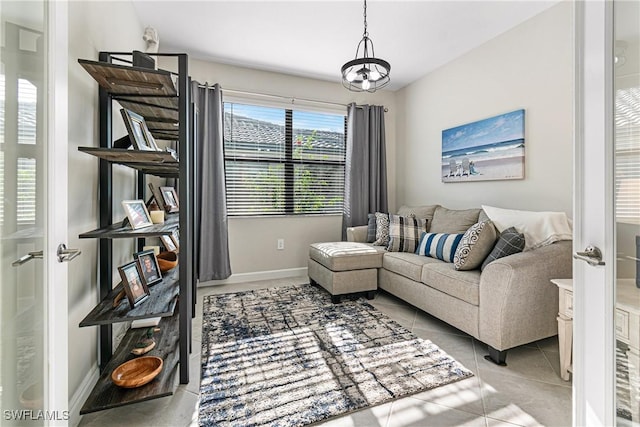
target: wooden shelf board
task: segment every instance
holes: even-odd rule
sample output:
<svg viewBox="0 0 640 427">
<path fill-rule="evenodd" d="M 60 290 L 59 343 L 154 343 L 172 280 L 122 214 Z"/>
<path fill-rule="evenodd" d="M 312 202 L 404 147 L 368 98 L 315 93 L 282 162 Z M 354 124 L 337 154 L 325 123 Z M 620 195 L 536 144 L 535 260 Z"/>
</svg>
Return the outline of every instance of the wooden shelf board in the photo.
<svg viewBox="0 0 640 427">
<path fill-rule="evenodd" d="M 146 123 L 149 130 L 163 130 L 169 132 L 179 132 L 179 127 L 172 121 L 165 121 L 159 120 L 161 121 L 151 120 L 145 120 Z"/>
<path fill-rule="evenodd" d="M 117 100 L 123 108 L 130 110 L 144 117 L 146 121 L 160 120 L 171 121 L 177 123 L 179 119 L 179 114 L 178 110 L 168 109 L 152 105 L 142 104 L 138 102 L 128 101 L 121 99 Z"/>
<path fill-rule="evenodd" d="M 117 148 L 80 147 L 77 147 L 79 151 L 86 153 L 111 162 L 131 166 L 138 163 L 143 164 L 160 164 L 165 166 L 169 166 L 179 168 L 179 162 L 168 151 L 158 151 L 136 150 Z"/>
<path fill-rule="evenodd" d="M 179 293 L 179 285 L 178 281 L 179 273 L 179 266 L 169 272 L 165 273 L 162 281 L 148 288 L 151 294 L 146 300 L 132 310 L 126 297 L 121 300 L 118 306 L 113 307 L 113 301 L 122 288 L 122 283 L 118 284 L 79 324 L 80 327 L 104 325 L 126 321 L 156 317 L 165 317 L 174 315 L 177 302 L 177 296 Z"/>
<path fill-rule="evenodd" d="M 178 99 L 177 97 L 163 97 L 127 96 L 119 96 L 117 95 L 113 98 L 119 102 L 130 102 L 145 105 L 161 108 L 178 111 L 179 108 Z"/>
<path fill-rule="evenodd" d="M 160 331 L 155 333 L 156 347 L 144 356 L 157 356 L 163 358 L 163 368 L 160 374 L 151 382 L 141 387 L 130 389 L 121 388 L 113 384 L 110 377 L 113 370 L 123 363 L 136 357 L 130 351 L 146 334 L 147 328 L 131 329 L 126 333 L 121 343 L 106 366 L 97 383 L 82 407 L 79 414 L 84 414 L 172 395 L 176 387 L 177 367 L 179 356 L 179 313 L 174 316 L 163 318 L 159 324 Z"/>
<path fill-rule="evenodd" d="M 78 59 L 79 64 L 104 88 L 110 93 L 117 95 L 146 96 L 177 96 L 177 91 L 173 82 L 171 73 L 166 71 L 149 69 L 108 63 L 104 62 Z"/>
<path fill-rule="evenodd" d="M 128 225 L 123 227 L 121 222 L 102 228 L 97 229 L 80 234 L 78 238 L 104 238 L 108 239 L 121 238 L 131 238 L 158 237 L 164 235 L 171 235 L 172 231 L 179 227 L 179 215 L 175 214 L 167 215 L 167 218 L 163 224 L 154 224 L 151 226 L 134 230 Z"/>
<path fill-rule="evenodd" d="M 151 133 L 155 139 L 160 140 L 177 141 L 179 140 L 179 136 L 177 133 L 173 133 L 160 130 L 150 130 Z"/>
</svg>

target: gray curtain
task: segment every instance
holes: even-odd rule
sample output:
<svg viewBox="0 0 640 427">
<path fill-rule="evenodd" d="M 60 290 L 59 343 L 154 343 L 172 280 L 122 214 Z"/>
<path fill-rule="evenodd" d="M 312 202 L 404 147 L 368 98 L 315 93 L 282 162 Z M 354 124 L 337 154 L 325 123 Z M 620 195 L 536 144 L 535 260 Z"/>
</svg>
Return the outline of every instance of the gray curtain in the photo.
<svg viewBox="0 0 640 427">
<path fill-rule="evenodd" d="M 348 106 L 347 144 L 345 172 L 345 192 L 342 237 L 346 241 L 346 227 L 367 225 L 367 214 L 377 212 L 388 212 L 387 178 L 386 165 L 384 110 L 384 106 L 357 105 L 353 103 Z"/>
<path fill-rule="evenodd" d="M 225 177 L 223 142 L 223 112 L 221 88 L 217 83 L 212 87 L 192 81 L 192 97 L 195 109 L 195 151 L 196 155 L 195 204 L 195 219 L 194 234 L 200 257 L 194 261 L 198 279 L 204 281 L 228 278 L 231 274 L 228 244 L 228 226 L 226 204 Z"/>
</svg>

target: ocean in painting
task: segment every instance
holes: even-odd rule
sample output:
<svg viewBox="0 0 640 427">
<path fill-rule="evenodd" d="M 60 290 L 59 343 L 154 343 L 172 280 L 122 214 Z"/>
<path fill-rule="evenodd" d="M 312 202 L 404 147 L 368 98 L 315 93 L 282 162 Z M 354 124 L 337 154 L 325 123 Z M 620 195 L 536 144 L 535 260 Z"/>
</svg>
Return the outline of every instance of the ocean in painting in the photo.
<svg viewBox="0 0 640 427">
<path fill-rule="evenodd" d="M 471 160 L 486 160 L 498 158 L 517 156 L 523 155 L 524 142 L 524 138 L 518 138 L 520 139 L 498 142 L 479 146 L 457 149 L 442 153 L 443 162 L 448 163 L 448 159 L 458 157 L 467 157 Z"/>
</svg>

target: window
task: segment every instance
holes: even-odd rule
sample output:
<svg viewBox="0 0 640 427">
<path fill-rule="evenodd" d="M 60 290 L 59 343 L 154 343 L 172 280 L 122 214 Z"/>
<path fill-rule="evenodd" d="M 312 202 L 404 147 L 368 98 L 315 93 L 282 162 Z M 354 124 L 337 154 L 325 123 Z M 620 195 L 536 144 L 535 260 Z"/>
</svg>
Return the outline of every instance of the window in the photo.
<svg viewBox="0 0 640 427">
<path fill-rule="evenodd" d="M 640 97 L 640 88 L 635 87 L 616 90 L 615 122 L 616 170 L 616 217 L 619 222 L 640 223 Z"/>
<path fill-rule="evenodd" d="M 344 114 L 321 113 L 224 102 L 224 140 L 227 204 L 228 214 L 232 216 L 247 215 L 322 214 L 342 213 L 344 186 L 346 134 L 346 118 Z"/>
</svg>

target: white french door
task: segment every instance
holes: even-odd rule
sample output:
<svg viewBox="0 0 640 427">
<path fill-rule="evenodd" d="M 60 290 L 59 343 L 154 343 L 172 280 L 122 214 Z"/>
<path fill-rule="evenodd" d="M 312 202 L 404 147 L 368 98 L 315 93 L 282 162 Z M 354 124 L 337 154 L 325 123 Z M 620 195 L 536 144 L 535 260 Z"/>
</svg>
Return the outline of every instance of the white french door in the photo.
<svg viewBox="0 0 640 427">
<path fill-rule="evenodd" d="M 65 2 L 3 0 L 0 4 L 0 247 L 2 255 L 0 261 L 0 403 L 2 411 L 0 425 L 68 425 L 67 263 L 58 261 L 59 245 L 67 240 L 67 48 L 67 7 Z M 62 253 L 63 261 L 72 258 L 68 253 Z"/>
<path fill-rule="evenodd" d="M 588 245 L 601 248 L 603 265 L 591 265 L 583 261 L 574 261 L 574 426 L 623 426 L 640 425 L 640 259 L 640 150 L 640 1 L 591 0 L 576 3 L 576 136 L 574 196 L 575 226 L 574 250 L 583 251 Z"/>
</svg>

